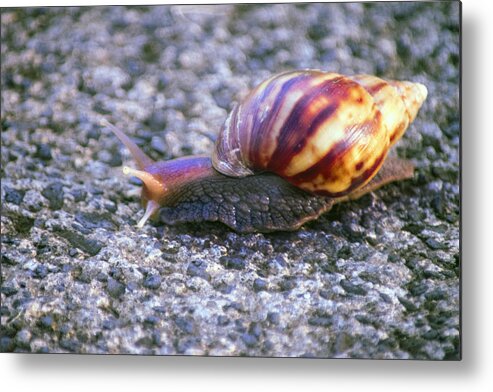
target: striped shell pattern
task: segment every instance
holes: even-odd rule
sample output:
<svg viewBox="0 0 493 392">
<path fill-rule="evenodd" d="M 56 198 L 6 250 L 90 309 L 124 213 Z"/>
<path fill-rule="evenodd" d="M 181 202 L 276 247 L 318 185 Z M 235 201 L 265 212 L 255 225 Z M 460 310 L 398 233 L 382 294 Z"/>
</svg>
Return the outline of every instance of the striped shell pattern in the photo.
<svg viewBox="0 0 493 392">
<path fill-rule="evenodd" d="M 304 70 L 283 73 L 273 76 L 259 85 L 239 104 L 232 110 L 221 130 L 212 159 L 215 169 L 228 176 L 241 177 L 264 171 L 273 172 L 298 187 L 312 193 L 336 197 L 345 195 L 363 186 L 373 178 L 383 163 L 391 146 L 399 139 L 416 116 L 427 95 L 426 87 L 420 84 L 402 81 L 387 81 L 371 75 L 346 76 L 338 74 L 312 70 Z"/>
</svg>

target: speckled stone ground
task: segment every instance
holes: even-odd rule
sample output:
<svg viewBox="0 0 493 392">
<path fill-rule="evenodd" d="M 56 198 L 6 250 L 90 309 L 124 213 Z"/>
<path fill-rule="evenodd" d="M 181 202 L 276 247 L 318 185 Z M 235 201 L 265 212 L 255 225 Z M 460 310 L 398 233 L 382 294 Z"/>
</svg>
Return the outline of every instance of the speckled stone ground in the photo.
<svg viewBox="0 0 493 392">
<path fill-rule="evenodd" d="M 246 5 L 21 9 L 3 9 L 1 17 L 1 125 L 2 274 L 0 351 L 35 352 L 170 354 L 361 358 L 459 359 L 460 355 L 459 298 L 459 3 L 380 3 L 374 4 Z M 370 73 L 389 78 L 415 80 L 427 85 L 429 98 L 396 150 L 397 155 L 411 159 L 417 168 L 414 179 L 386 187 L 355 202 L 343 204 L 296 232 L 240 235 L 219 224 L 134 227 L 141 214 L 138 185 L 122 175 L 120 166 L 132 161 L 117 139 L 98 123 L 103 117 L 124 129 L 155 159 L 210 152 L 214 138 L 234 101 L 260 81 L 273 73 L 298 68 L 317 68 L 345 73 Z"/>
</svg>

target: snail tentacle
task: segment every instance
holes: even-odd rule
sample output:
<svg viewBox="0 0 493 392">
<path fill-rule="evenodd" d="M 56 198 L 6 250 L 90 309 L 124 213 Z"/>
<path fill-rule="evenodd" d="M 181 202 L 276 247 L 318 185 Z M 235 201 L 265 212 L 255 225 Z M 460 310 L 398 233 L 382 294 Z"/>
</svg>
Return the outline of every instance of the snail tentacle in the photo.
<svg viewBox="0 0 493 392">
<path fill-rule="evenodd" d="M 153 163 L 155 162 L 138 147 L 136 143 L 134 142 L 122 131 L 105 119 L 101 119 L 101 125 L 108 127 L 118 138 L 125 146 L 131 154 L 138 167 L 142 170 Z"/>
</svg>

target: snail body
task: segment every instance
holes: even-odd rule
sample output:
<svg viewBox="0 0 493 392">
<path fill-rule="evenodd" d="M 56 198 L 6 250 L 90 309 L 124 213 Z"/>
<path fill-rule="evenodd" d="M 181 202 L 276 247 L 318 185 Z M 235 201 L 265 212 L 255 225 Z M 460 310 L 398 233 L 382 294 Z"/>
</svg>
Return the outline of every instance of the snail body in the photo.
<svg viewBox="0 0 493 392">
<path fill-rule="evenodd" d="M 334 203 L 356 198 L 389 182 L 413 177 L 413 167 L 410 162 L 396 158 L 386 158 L 390 147 L 398 141 L 414 118 L 427 96 L 427 88 L 419 83 L 388 81 L 369 75 L 346 76 L 314 70 L 304 70 L 277 74 L 257 86 L 231 111 L 221 130 L 211 157 L 201 156 L 184 157 L 163 162 L 153 162 L 123 132 L 110 125 L 112 130 L 131 152 L 140 170 L 124 168 L 124 172 L 140 178 L 143 182 L 142 198 L 147 210 L 137 226 L 143 226 L 148 218 L 160 211 L 161 220 L 169 224 L 187 222 L 220 221 L 239 232 L 266 232 L 280 230 L 293 230 L 331 208 Z"/>
</svg>

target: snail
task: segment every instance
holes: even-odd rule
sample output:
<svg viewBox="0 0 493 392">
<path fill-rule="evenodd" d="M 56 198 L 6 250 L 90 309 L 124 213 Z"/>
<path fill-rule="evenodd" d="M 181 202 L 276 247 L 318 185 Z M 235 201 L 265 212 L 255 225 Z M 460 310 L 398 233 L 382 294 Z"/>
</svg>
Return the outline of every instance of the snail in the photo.
<svg viewBox="0 0 493 392">
<path fill-rule="evenodd" d="M 190 156 L 155 163 L 125 134 L 107 121 L 105 123 L 129 150 L 139 169 L 124 167 L 122 171 L 143 181 L 142 197 L 145 213 L 137 226 L 142 227 L 150 217 L 158 215 L 167 224 L 208 221 L 220 221 L 238 232 L 265 232 L 294 230 L 328 210 L 336 203 L 357 198 L 390 182 L 412 178 L 414 169 L 413 164 L 409 161 L 387 156 L 390 147 L 396 143 L 416 116 L 427 95 L 427 88 L 422 84 L 403 81 L 387 81 L 371 75 L 348 76 L 315 70 L 301 70 L 277 74 L 264 81 L 250 92 L 230 113 L 220 131 L 212 156 Z"/>
</svg>

